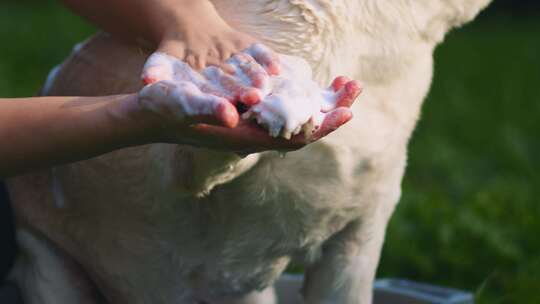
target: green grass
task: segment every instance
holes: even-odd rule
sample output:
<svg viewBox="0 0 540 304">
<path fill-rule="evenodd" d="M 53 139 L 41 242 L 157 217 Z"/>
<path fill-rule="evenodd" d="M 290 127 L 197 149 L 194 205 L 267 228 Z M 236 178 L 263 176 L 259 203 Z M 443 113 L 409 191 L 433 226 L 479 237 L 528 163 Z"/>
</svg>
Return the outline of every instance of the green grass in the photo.
<svg viewBox="0 0 540 304">
<path fill-rule="evenodd" d="M 62 61 L 70 52 L 74 44 L 81 41 L 87 37 L 94 31 L 92 27 L 85 23 L 65 9 L 56 1 L 45 0 L 39 1 L 11 1 L 1 0 L 0 6 L 0 97 L 19 97 L 33 95 L 39 90 L 50 69 Z"/>
<path fill-rule="evenodd" d="M 408 170 L 403 185 L 403 197 L 389 228 L 379 276 L 395 276 L 448 285 L 476 291 L 478 303 L 540 303 L 540 199 L 540 95 L 537 90 L 540 83 L 540 23 L 532 18 L 522 20 L 501 16 L 484 19 L 450 35 L 445 43 L 437 51 L 434 84 L 423 110 L 423 116 L 411 143 Z"/>
<path fill-rule="evenodd" d="M 540 83 L 540 24 L 538 16 L 518 19 L 505 16 L 491 16 L 451 34 L 436 53 L 436 69 L 433 88 L 423 110 L 423 117 L 411 142 L 409 166 L 403 186 L 403 198 L 390 225 L 379 273 L 379 277 L 401 277 L 476 291 L 479 303 L 540 303 L 540 183 L 540 123 L 540 95 L 536 90 Z M 50 69 L 68 55 L 73 45 L 95 30 L 51 0 L 37 2 L 1 1 L 0 7 L 0 97 L 30 96 L 37 92 Z"/>
</svg>

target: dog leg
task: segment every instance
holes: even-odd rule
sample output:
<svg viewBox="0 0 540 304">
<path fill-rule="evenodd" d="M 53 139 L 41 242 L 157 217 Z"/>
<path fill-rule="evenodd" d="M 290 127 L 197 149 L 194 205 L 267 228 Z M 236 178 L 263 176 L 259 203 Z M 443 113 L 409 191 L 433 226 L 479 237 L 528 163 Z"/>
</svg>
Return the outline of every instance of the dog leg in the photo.
<svg viewBox="0 0 540 304">
<path fill-rule="evenodd" d="M 357 222 L 345 229 L 338 238 L 333 238 L 330 243 L 325 246 L 322 259 L 315 264 L 308 268 L 302 292 L 305 303 L 314 304 L 368 304 L 372 302 L 372 287 L 379 258 L 379 254 L 383 239 L 385 224 L 377 223 L 380 227 L 376 231 L 368 232 L 362 232 L 361 224 Z"/>
<path fill-rule="evenodd" d="M 372 302 L 372 289 L 387 224 L 400 195 L 399 186 L 396 185 L 394 193 L 385 195 L 383 200 L 372 201 L 369 209 L 358 219 L 350 223 L 341 231 L 327 241 L 323 246 L 321 258 L 307 268 L 302 292 L 305 303 L 314 304 L 368 304 Z"/>
</svg>

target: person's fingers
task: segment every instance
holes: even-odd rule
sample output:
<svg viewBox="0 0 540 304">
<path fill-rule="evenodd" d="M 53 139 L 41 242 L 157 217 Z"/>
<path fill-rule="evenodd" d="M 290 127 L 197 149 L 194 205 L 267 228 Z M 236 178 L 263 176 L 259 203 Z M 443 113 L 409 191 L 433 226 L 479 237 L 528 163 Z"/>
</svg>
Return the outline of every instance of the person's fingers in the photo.
<svg viewBox="0 0 540 304">
<path fill-rule="evenodd" d="M 237 66 L 238 70 L 236 71 L 239 76 L 242 77 L 242 74 L 249 79 L 251 86 L 261 89 L 267 88 L 269 84 L 269 75 L 265 70 L 254 58 L 247 54 L 241 53 L 237 53 L 227 62 L 233 66 Z"/>
<path fill-rule="evenodd" d="M 174 74 L 174 61 L 185 59 L 186 51 L 186 46 L 184 42 L 176 40 L 165 40 L 158 48 L 148 59 L 144 67 L 143 66 L 142 80 L 145 85 L 164 80 L 173 80 Z"/>
<path fill-rule="evenodd" d="M 156 52 L 151 55 L 146 62 L 143 68 L 143 71 L 141 76 L 142 80 L 145 85 L 151 84 L 159 81 L 166 80 L 172 80 L 174 74 L 172 61 L 166 53 Z"/>
<path fill-rule="evenodd" d="M 218 50 L 215 44 L 211 46 L 209 46 L 207 53 L 207 57 L 209 58 L 213 58 L 212 61 L 214 60 L 217 62 L 221 61 L 220 60 L 220 55 Z M 211 59 L 207 60 L 209 62 L 210 60 Z"/>
<path fill-rule="evenodd" d="M 262 99 L 262 95 L 257 89 L 243 85 L 239 80 L 230 75 L 225 73 L 220 69 L 214 66 L 212 66 L 205 69 L 204 74 L 210 81 L 218 84 L 222 89 L 224 96 L 231 96 L 230 101 L 239 101 L 248 105 L 252 105 L 258 103 Z"/>
<path fill-rule="evenodd" d="M 206 55 L 201 55 L 203 54 L 195 56 L 195 64 L 194 68 L 198 71 L 200 71 L 205 68 L 205 67 L 207 63 L 207 59 Z"/>
<path fill-rule="evenodd" d="M 233 128 L 239 123 L 239 115 L 234 105 L 225 98 L 203 92 L 197 87 L 189 83 L 189 89 L 180 88 L 181 91 L 177 94 L 178 101 L 186 111 L 186 120 L 190 123 L 208 123 Z"/>
<path fill-rule="evenodd" d="M 342 78 L 340 79 L 336 78 L 329 89 L 322 91 L 323 96 L 325 101 L 321 106 L 321 111 L 324 113 L 328 112 L 340 107 L 350 107 L 354 102 L 362 91 L 360 84 L 356 80 L 349 81 L 348 78 Z M 347 83 L 343 83 L 346 79 Z M 338 90 L 334 92 L 335 88 Z"/>
<path fill-rule="evenodd" d="M 145 68 L 141 77 L 143 84 L 146 85 L 152 84 L 162 80 L 171 80 L 172 78 L 172 73 L 167 70 L 170 70 L 165 67 L 160 66 L 157 66 L 153 67 Z"/>
<path fill-rule="evenodd" d="M 206 58 L 206 66 L 212 66 L 221 67 L 222 64 L 218 54 L 209 55 L 211 54 L 209 54 Z"/>
<path fill-rule="evenodd" d="M 151 84 L 156 82 L 169 80 L 174 81 L 190 81 L 199 86 L 204 82 L 204 78 L 198 73 L 191 68 L 188 64 L 177 58 L 168 54 L 160 52 L 156 52 L 149 57 L 143 68 L 143 71 L 141 76 L 142 80 L 145 85 Z M 194 56 L 190 58 L 194 60 Z"/>
<path fill-rule="evenodd" d="M 226 63 L 223 63 L 215 66 L 219 67 L 223 72 L 224 72 L 230 75 L 235 75 L 236 71 L 236 68 L 232 65 L 228 63 L 224 62 Z"/>
<path fill-rule="evenodd" d="M 273 75 L 278 75 L 281 69 L 280 64 L 279 56 L 269 48 L 264 45 L 260 43 L 255 43 L 245 50 L 245 53 L 249 54 L 252 57 L 260 64 L 264 67 L 268 74 Z"/>
<path fill-rule="evenodd" d="M 336 130 L 344 124 L 352 119 L 353 115 L 350 109 L 346 107 L 340 107 L 326 114 L 324 119 L 320 127 L 316 130 L 314 132 L 311 137 L 308 138 L 309 142 L 316 141 L 326 136 Z"/>
<path fill-rule="evenodd" d="M 232 56 L 231 59 L 226 62 L 235 68 L 235 77 L 225 74 L 222 75 L 222 81 L 225 82 L 228 87 L 232 88 L 237 87 L 239 100 L 246 105 L 253 105 L 261 101 L 263 97 L 263 93 L 259 90 L 268 87 L 269 78 L 267 74 L 261 66 L 250 56 L 246 54 L 239 53 Z M 248 85 L 242 84 L 242 79 L 246 77 L 249 81 Z"/>
<path fill-rule="evenodd" d="M 188 125 L 189 124 L 202 122 L 225 126 L 231 128 L 237 126 L 239 119 L 239 115 L 234 105 L 224 98 L 209 94 L 204 93 L 196 86 L 192 83 L 187 81 L 173 82 L 175 81 L 159 81 L 161 82 L 145 86 L 139 94 L 139 101 L 142 106 L 160 115 L 167 123 Z"/>
<path fill-rule="evenodd" d="M 228 45 L 224 42 L 218 42 L 216 46 L 216 48 L 219 54 L 220 61 L 223 62 L 230 58 L 232 54 L 233 47 Z"/>
<path fill-rule="evenodd" d="M 260 102 L 263 98 L 263 97 L 260 91 L 254 88 L 248 88 L 242 92 L 239 98 L 240 101 L 244 104 L 248 106 L 251 106 L 256 104 Z"/>
<path fill-rule="evenodd" d="M 235 89 L 229 88 L 223 83 L 222 75 L 224 75 L 222 70 L 215 66 L 210 66 L 203 71 L 203 75 L 207 80 L 206 84 L 201 87 L 201 90 L 206 93 L 211 94 L 225 98 L 234 103 L 238 100 L 237 92 Z"/>
<path fill-rule="evenodd" d="M 164 41 L 159 45 L 159 46 L 156 52 L 164 53 L 176 58 L 180 60 L 184 60 L 187 54 L 187 47 L 186 42 L 178 39 L 169 39 Z"/>
<path fill-rule="evenodd" d="M 188 52 L 186 55 L 185 60 L 184 60 L 191 68 L 196 69 L 197 69 L 197 65 L 198 61 L 197 56 L 193 53 Z"/>
<path fill-rule="evenodd" d="M 224 99 L 214 104 L 214 113 L 205 115 L 195 115 L 188 117 L 187 121 L 192 124 L 197 124 L 201 123 L 219 126 L 222 126 L 228 128 L 233 128 L 237 126 L 239 121 L 239 115 L 236 109 L 233 104 Z"/>
<path fill-rule="evenodd" d="M 346 83 L 337 91 L 336 96 L 336 104 L 335 108 L 344 107 L 350 107 L 361 93 L 362 89 L 359 83 L 353 80 Z"/>
<path fill-rule="evenodd" d="M 339 91 L 346 83 L 350 81 L 350 80 L 348 77 L 344 76 L 339 76 L 335 78 L 331 85 L 331 87 L 335 93 L 336 92 Z"/>
<path fill-rule="evenodd" d="M 237 126 L 239 122 L 240 118 L 239 114 L 237 110 L 234 105 L 226 100 L 224 100 L 216 106 L 215 111 L 215 117 L 220 121 L 222 125 L 226 127 L 233 128 Z"/>
</svg>

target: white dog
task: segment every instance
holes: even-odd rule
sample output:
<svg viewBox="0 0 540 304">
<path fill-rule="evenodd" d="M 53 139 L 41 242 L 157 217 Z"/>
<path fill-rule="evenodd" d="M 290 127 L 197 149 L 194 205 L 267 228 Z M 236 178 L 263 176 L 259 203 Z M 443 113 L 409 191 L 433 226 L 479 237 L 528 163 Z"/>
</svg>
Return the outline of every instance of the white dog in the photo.
<svg viewBox="0 0 540 304">
<path fill-rule="evenodd" d="M 355 119 L 326 138 L 282 158 L 276 153 L 254 154 L 242 159 L 232 154 L 176 145 L 160 144 L 127 149 L 86 161 L 10 180 L 8 186 L 18 220 L 18 238 L 21 254 L 11 277 L 20 285 L 27 304 L 107 303 L 273 303 L 272 285 L 291 261 L 304 262 L 306 269 L 302 298 L 305 303 L 370 303 L 372 286 L 387 223 L 400 196 L 400 185 L 406 164 L 407 144 L 419 116 L 420 108 L 431 82 L 434 49 L 450 29 L 471 20 L 491 0 L 214 0 L 215 4 L 224 18 L 256 37 L 278 52 L 303 57 L 310 63 L 320 84 L 327 84 L 335 75 L 345 75 L 362 81 L 366 89 L 360 101 L 353 106 Z M 147 56 L 134 46 L 124 45 L 101 33 L 88 41 L 62 64 L 45 93 L 49 95 L 103 95 L 132 92 L 140 88 L 138 76 Z"/>
</svg>

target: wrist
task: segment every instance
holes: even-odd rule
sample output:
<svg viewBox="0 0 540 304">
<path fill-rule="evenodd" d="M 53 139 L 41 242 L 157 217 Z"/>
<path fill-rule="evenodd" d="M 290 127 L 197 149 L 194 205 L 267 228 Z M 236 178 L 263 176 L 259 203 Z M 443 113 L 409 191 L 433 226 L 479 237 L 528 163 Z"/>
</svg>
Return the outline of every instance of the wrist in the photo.
<svg viewBox="0 0 540 304">
<path fill-rule="evenodd" d="M 131 146 L 149 144 L 159 142 L 164 126 L 162 122 L 156 114 L 140 105 L 138 94 L 123 95 L 115 102 L 111 103 L 108 113 L 111 118 L 116 121 L 115 125 L 119 126 L 118 130 L 124 133 L 124 137 L 126 141 L 125 145 Z"/>
</svg>

